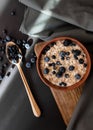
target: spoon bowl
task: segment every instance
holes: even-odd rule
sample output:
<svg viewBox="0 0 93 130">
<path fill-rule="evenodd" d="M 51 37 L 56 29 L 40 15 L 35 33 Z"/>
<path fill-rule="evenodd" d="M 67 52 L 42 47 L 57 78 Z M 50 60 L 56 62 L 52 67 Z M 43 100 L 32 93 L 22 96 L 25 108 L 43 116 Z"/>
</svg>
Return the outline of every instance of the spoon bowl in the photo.
<svg viewBox="0 0 93 130">
<path fill-rule="evenodd" d="M 6 55 L 10 63 L 15 64 L 16 65 L 18 69 L 23 82 L 25 87 L 25 89 L 27 93 L 30 103 L 32 107 L 33 114 L 37 117 L 39 117 L 41 114 L 41 112 L 34 98 L 29 86 L 26 79 L 22 69 L 20 65 L 22 60 L 22 53 L 19 47 L 13 42 L 8 42 L 6 45 Z"/>
</svg>

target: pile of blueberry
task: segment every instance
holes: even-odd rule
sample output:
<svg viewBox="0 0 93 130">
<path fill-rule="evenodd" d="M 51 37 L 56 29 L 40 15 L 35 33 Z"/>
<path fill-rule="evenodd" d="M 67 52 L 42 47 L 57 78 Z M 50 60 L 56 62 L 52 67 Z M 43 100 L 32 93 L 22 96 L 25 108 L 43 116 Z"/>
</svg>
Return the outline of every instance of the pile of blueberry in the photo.
<svg viewBox="0 0 93 130">
<path fill-rule="evenodd" d="M 15 45 L 10 45 L 12 46 L 8 46 L 7 51 L 9 60 L 14 64 L 18 63 L 20 58 L 21 59 L 22 59 L 22 55 L 19 51 L 19 48 Z"/>
<path fill-rule="evenodd" d="M 2 81 L 4 76 L 6 75 L 8 76 L 10 75 L 10 71 L 9 73 L 6 73 L 7 70 L 10 64 L 10 63 L 7 58 L 6 55 L 5 51 L 6 47 L 6 43 L 10 41 L 12 41 L 17 45 L 18 45 L 19 48 L 21 49 L 23 57 L 25 57 L 26 51 L 26 50 L 30 49 L 32 43 L 32 39 L 31 41 L 29 41 L 22 39 L 23 40 L 13 38 L 13 37 L 7 34 L 7 30 L 5 29 L 1 32 L 3 32 L 4 36 L 3 38 L 0 38 L 0 84 L 1 82 Z M 10 46 L 8 49 L 9 54 L 8 52 L 9 58 L 9 59 L 13 61 L 13 63 L 17 63 L 19 58 L 21 58 L 21 55 L 16 47 L 16 46 Z M 30 55 L 33 55 L 31 61 L 33 63 L 35 62 L 36 58 L 35 54 L 34 53 Z M 12 65 L 12 68 L 14 68 L 14 65 Z"/>
</svg>

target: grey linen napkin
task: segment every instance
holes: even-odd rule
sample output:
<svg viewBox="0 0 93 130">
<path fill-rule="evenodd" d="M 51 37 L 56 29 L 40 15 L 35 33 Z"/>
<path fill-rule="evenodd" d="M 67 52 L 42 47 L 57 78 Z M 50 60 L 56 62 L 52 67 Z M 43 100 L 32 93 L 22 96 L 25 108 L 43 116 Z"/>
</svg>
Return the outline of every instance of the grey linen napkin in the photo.
<svg viewBox="0 0 93 130">
<path fill-rule="evenodd" d="M 39 1 L 33 0 L 18 0 L 21 2 L 28 6 L 29 6 L 25 12 L 24 18 L 22 24 L 19 30 L 33 38 L 39 38 L 46 41 L 59 36 L 68 36 L 76 38 L 82 42 L 83 42 L 86 47 L 87 47 L 89 51 L 93 51 L 92 49 L 93 35 L 92 33 L 86 31 L 84 30 L 93 31 L 92 22 L 93 24 L 93 18 L 92 11 L 93 13 L 92 6 L 92 0 L 76 0 L 78 1 L 70 0 L 69 1 L 63 0 L 53 0 L 49 1 L 45 0 L 37 0 Z M 93 75 L 92 70 L 84 87 L 84 89 L 81 97 L 72 116 L 72 118 L 67 128 L 67 130 L 93 130 L 93 110 L 92 91 L 93 91 L 92 82 Z"/>
<path fill-rule="evenodd" d="M 50 17 L 56 18 L 59 22 L 59 20 L 64 21 L 68 23 L 70 23 L 77 26 L 90 31 L 93 31 L 93 4 L 92 0 L 18 0 L 21 2 L 35 10 L 37 10 L 39 12 L 49 16 Z M 45 17 L 44 19 L 46 19 Z"/>
</svg>

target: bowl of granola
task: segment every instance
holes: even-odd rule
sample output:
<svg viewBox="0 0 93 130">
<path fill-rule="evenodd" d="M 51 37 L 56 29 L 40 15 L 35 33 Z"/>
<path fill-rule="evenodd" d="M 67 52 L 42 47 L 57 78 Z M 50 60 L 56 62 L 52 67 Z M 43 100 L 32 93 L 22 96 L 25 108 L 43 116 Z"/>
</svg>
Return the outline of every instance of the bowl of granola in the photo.
<svg viewBox="0 0 93 130">
<path fill-rule="evenodd" d="M 66 90 L 70 90 L 80 86 L 82 86 L 82 84 L 84 84 L 89 74 L 91 67 L 91 61 L 90 56 L 87 50 L 82 43 L 75 39 L 70 37 L 59 37 L 47 42 L 41 44 L 37 44 L 35 47 L 35 51 L 37 56 L 37 60 L 36 64 L 38 73 L 41 79 L 47 86 L 59 89 Z"/>
</svg>

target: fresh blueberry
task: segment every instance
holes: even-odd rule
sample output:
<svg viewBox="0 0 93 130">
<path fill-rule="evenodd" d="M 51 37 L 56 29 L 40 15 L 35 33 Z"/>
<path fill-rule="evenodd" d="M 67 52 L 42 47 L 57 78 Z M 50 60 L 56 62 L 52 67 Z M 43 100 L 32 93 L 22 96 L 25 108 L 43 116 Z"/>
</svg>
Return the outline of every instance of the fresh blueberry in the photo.
<svg viewBox="0 0 93 130">
<path fill-rule="evenodd" d="M 49 69 L 47 68 L 45 68 L 43 72 L 44 74 L 48 74 L 49 73 Z"/>
<path fill-rule="evenodd" d="M 59 62 L 61 61 L 56 61 L 56 65 L 63 65 Z"/>
<path fill-rule="evenodd" d="M 11 41 L 11 37 L 8 35 L 6 35 L 6 39 L 7 41 Z"/>
<path fill-rule="evenodd" d="M 65 51 L 61 51 L 59 54 L 59 56 L 63 57 L 67 54 L 66 53 Z"/>
<path fill-rule="evenodd" d="M 25 45 L 24 45 L 26 49 L 30 49 L 30 45 L 31 46 L 29 43 L 25 43 Z"/>
<path fill-rule="evenodd" d="M 74 59 L 78 60 L 78 58 L 75 54 L 74 57 Z"/>
<path fill-rule="evenodd" d="M 82 64 L 84 63 L 84 60 L 83 59 L 79 59 L 79 63 Z"/>
<path fill-rule="evenodd" d="M 52 63 L 47 64 L 51 67 L 52 65 Z"/>
<path fill-rule="evenodd" d="M 52 71 L 52 74 L 56 74 L 56 71 Z"/>
<path fill-rule="evenodd" d="M 7 30 L 5 29 L 3 29 L 2 33 L 5 34 L 7 34 Z"/>
<path fill-rule="evenodd" d="M 55 67 L 56 64 L 53 62 L 52 65 L 53 66 Z"/>
<path fill-rule="evenodd" d="M 56 56 L 54 55 L 52 55 L 52 59 L 56 59 Z"/>
<path fill-rule="evenodd" d="M 56 74 L 57 79 L 58 78 L 61 78 L 63 74 L 61 71 L 58 71 Z"/>
<path fill-rule="evenodd" d="M 84 63 L 84 67 L 87 67 L 87 63 Z"/>
<path fill-rule="evenodd" d="M 45 62 L 49 62 L 50 59 L 47 55 L 44 59 Z"/>
<path fill-rule="evenodd" d="M 70 45 L 71 46 L 76 46 L 76 44 L 72 42 Z"/>
<path fill-rule="evenodd" d="M 34 57 L 31 58 L 31 63 L 35 63 L 36 62 L 36 58 Z"/>
<path fill-rule="evenodd" d="M 64 74 L 65 78 L 69 78 L 69 74 L 65 74 L 65 76 Z"/>
<path fill-rule="evenodd" d="M 70 67 L 69 65 L 69 70 L 72 71 L 76 68 L 72 65 Z"/>
<path fill-rule="evenodd" d="M 60 67 L 59 70 L 60 72 L 65 73 L 66 69 L 65 67 Z"/>
<path fill-rule="evenodd" d="M 26 63 L 26 68 L 31 68 L 31 63 L 29 62 Z"/>
<path fill-rule="evenodd" d="M 64 47 L 65 46 L 69 46 L 72 42 L 71 40 L 67 39 L 63 42 Z"/>
<path fill-rule="evenodd" d="M 11 73 L 12 72 L 7 72 L 6 76 L 9 77 Z"/>
<path fill-rule="evenodd" d="M 81 77 L 81 75 L 80 74 L 76 74 L 75 77 L 76 79 L 80 79 Z"/>
<path fill-rule="evenodd" d="M 70 55 L 70 52 L 66 52 L 65 55 Z"/>
<path fill-rule="evenodd" d="M 66 58 L 62 57 L 61 56 L 61 60 L 64 60 Z"/>
<path fill-rule="evenodd" d="M 72 49 L 72 53 L 77 56 L 78 56 L 82 53 L 81 52 L 79 49 L 73 50 L 75 49 Z"/>
<path fill-rule="evenodd" d="M 16 11 L 12 10 L 14 11 L 11 11 L 10 15 L 11 13 L 11 16 L 14 16 L 16 13 Z"/>
<path fill-rule="evenodd" d="M 46 52 L 49 50 L 50 50 L 50 46 L 46 46 L 45 48 Z"/>
<path fill-rule="evenodd" d="M 68 85 L 64 82 L 60 82 L 62 83 L 59 83 L 59 85 L 64 87 Z"/>
<path fill-rule="evenodd" d="M 22 45 L 22 41 L 18 39 L 17 41 L 16 39 L 16 44 L 20 46 Z"/>
</svg>

